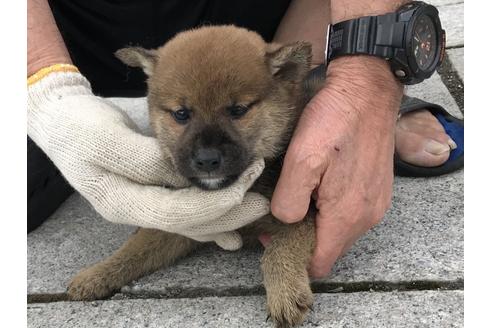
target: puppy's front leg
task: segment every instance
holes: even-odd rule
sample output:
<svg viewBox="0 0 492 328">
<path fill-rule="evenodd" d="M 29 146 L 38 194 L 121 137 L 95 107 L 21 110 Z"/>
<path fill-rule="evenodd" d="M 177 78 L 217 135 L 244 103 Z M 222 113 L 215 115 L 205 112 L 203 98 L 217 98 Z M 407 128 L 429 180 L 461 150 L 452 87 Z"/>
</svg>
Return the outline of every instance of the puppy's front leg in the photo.
<svg viewBox="0 0 492 328">
<path fill-rule="evenodd" d="M 69 284 L 68 291 L 69 298 L 73 300 L 91 300 L 105 298 L 128 283 L 142 276 L 150 273 L 162 267 L 170 265 L 178 258 L 184 256 L 197 246 L 197 242 L 182 236 L 157 230 L 140 228 L 130 238 L 122 247 L 111 256 L 104 260 L 78 273 Z"/>
<path fill-rule="evenodd" d="M 306 316 L 308 310 L 311 306 L 314 298 L 311 290 L 308 273 L 306 268 L 311 258 L 315 244 L 315 233 L 314 220 L 311 218 L 307 218 L 300 223 L 282 227 L 279 231 L 272 235 L 272 241 L 265 249 L 261 262 L 264 284 L 266 290 L 268 313 L 270 315 L 277 327 L 288 327 L 297 325 L 303 322 Z"/>
</svg>

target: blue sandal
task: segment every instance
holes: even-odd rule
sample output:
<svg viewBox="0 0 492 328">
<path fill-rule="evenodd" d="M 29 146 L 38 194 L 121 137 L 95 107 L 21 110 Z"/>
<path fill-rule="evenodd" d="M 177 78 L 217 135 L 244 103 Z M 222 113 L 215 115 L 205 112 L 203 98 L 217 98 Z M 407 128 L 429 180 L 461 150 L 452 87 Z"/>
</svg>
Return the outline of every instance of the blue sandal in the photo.
<svg viewBox="0 0 492 328">
<path fill-rule="evenodd" d="M 449 159 L 442 165 L 434 167 L 423 167 L 410 164 L 401 160 L 395 151 L 394 164 L 394 171 L 396 176 L 415 177 L 423 177 L 438 176 L 456 171 L 464 167 L 464 120 L 461 120 L 451 115 L 439 105 L 426 102 L 417 98 L 404 96 L 400 108 L 400 116 L 410 112 L 422 109 L 427 109 L 437 118 L 444 128 L 447 134 L 456 142 L 457 148 L 451 151 Z"/>
</svg>

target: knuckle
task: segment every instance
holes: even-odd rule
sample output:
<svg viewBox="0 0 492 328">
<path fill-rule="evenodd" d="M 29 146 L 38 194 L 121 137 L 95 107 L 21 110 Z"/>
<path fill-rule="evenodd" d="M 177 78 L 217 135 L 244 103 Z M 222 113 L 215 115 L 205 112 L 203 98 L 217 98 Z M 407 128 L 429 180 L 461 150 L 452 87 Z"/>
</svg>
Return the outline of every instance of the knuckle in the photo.
<svg viewBox="0 0 492 328">
<path fill-rule="evenodd" d="M 298 153 L 294 158 L 296 160 L 294 161 L 295 165 L 299 167 L 304 168 L 306 173 L 317 172 L 319 172 L 324 166 L 325 162 L 322 156 L 321 156 L 317 153 L 310 152 L 307 154 Z"/>
</svg>

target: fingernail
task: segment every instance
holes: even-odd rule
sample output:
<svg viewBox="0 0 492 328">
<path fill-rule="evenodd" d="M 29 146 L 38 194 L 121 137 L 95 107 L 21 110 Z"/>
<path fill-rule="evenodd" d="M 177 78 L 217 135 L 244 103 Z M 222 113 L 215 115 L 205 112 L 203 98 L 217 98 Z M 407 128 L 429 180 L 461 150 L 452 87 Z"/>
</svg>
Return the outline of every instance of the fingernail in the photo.
<svg viewBox="0 0 492 328">
<path fill-rule="evenodd" d="M 423 149 L 427 152 L 436 155 L 440 155 L 450 150 L 450 146 L 447 144 L 443 144 L 431 139 L 429 139 L 429 140 Z"/>
<path fill-rule="evenodd" d="M 450 138 L 448 140 L 448 144 L 451 149 L 453 150 L 457 148 L 457 144 Z"/>
</svg>

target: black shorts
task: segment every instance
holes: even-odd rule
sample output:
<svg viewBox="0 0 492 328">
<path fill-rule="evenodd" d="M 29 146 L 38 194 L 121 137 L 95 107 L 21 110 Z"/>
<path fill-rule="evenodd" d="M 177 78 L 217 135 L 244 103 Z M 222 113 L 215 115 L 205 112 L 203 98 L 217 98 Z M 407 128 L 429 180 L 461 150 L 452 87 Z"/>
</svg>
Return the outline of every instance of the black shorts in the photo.
<svg viewBox="0 0 492 328">
<path fill-rule="evenodd" d="M 91 83 L 94 93 L 106 97 L 143 97 L 146 91 L 145 76 L 140 69 L 127 67 L 113 56 L 115 51 L 128 45 L 155 48 L 162 45 L 180 31 L 203 25 L 234 24 L 260 33 L 266 41 L 271 41 L 278 26 L 289 5 L 290 0 L 252 0 L 246 1 L 196 0 L 192 1 L 180 0 L 50 0 L 49 2 L 59 29 L 74 63 Z M 33 230 L 43 222 L 73 191 L 44 153 L 28 138 L 28 231 Z"/>
</svg>

